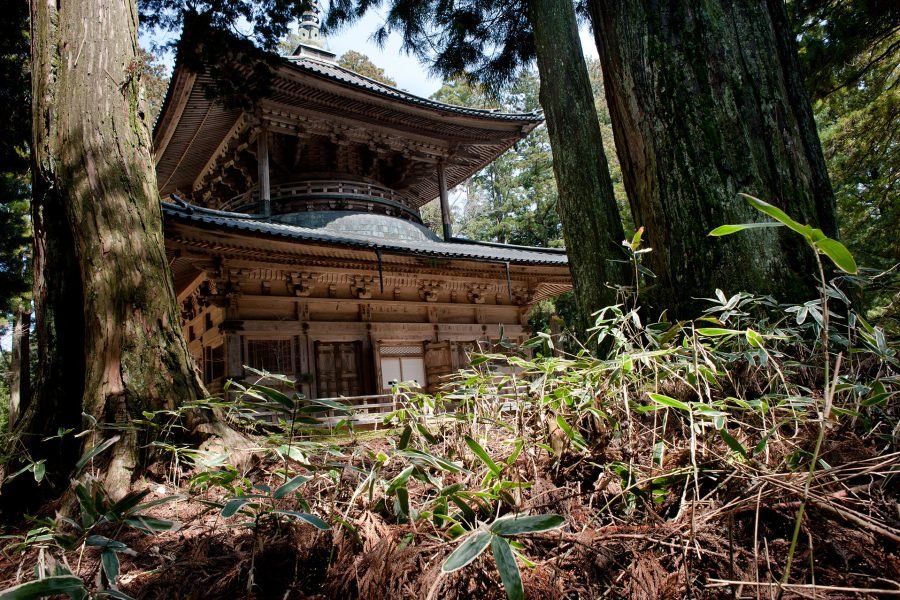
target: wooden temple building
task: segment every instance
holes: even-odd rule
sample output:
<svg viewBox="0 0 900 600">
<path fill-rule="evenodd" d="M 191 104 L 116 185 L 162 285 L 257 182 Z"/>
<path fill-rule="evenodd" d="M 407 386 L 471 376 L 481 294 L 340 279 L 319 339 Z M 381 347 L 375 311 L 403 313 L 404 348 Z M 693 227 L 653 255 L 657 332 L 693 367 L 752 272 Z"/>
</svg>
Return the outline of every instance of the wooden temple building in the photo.
<svg viewBox="0 0 900 600">
<path fill-rule="evenodd" d="M 480 345 L 495 343 L 502 334 L 512 341 L 524 341 L 530 304 L 572 287 L 565 251 L 475 242 L 451 237 L 447 191 L 476 173 L 542 122 L 538 114 L 510 114 L 452 106 L 420 98 L 338 67 L 333 55 L 314 44 L 318 31 L 314 18 L 308 18 L 302 30 L 309 40 L 276 66 L 271 92 L 250 110 L 234 109 L 208 98 L 209 75 L 177 66 L 154 135 L 154 153 L 165 221 L 166 244 L 189 346 L 209 387 L 216 390 L 226 378 L 243 378 L 244 365 L 290 376 L 309 398 L 384 394 L 393 380 L 412 380 L 434 391 L 444 376 L 465 365 L 467 352 Z M 418 209 L 435 198 L 442 199 L 443 237 L 424 226 Z"/>
</svg>

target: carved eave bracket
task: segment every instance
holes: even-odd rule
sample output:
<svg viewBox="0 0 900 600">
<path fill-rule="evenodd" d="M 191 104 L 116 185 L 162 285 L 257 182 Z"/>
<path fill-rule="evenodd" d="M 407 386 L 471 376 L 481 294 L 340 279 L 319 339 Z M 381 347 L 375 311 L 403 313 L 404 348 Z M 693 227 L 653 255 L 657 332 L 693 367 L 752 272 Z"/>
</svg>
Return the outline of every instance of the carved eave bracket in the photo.
<svg viewBox="0 0 900 600">
<path fill-rule="evenodd" d="M 351 284 L 351 294 L 354 298 L 361 299 L 372 299 L 373 292 L 376 287 L 377 281 L 375 277 L 361 276 L 356 276 Z"/>
<path fill-rule="evenodd" d="M 467 291 L 467 298 L 471 304 L 484 304 L 486 296 L 490 290 L 490 286 L 486 284 L 472 284 Z"/>
<path fill-rule="evenodd" d="M 306 273 L 290 272 L 287 278 L 287 288 L 289 293 L 297 297 L 308 297 L 312 295 L 318 281 L 318 275 L 313 273 Z"/>
<path fill-rule="evenodd" d="M 418 290 L 420 298 L 426 302 L 437 302 L 439 298 L 439 294 L 446 286 L 445 282 L 426 280 L 420 282 Z"/>
<path fill-rule="evenodd" d="M 512 302 L 519 306 L 524 306 L 528 305 L 533 301 L 534 293 L 532 289 L 521 287 L 512 288 L 511 294 Z"/>
</svg>

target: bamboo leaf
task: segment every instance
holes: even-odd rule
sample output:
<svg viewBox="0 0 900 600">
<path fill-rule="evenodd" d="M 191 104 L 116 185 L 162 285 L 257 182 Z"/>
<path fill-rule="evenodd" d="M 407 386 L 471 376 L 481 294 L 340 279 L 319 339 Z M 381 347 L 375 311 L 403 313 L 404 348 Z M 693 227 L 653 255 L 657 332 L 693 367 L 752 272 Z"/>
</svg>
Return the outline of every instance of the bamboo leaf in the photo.
<svg viewBox="0 0 900 600">
<path fill-rule="evenodd" d="M 101 552 L 101 559 L 102 567 L 110 586 L 115 587 L 119 575 L 120 563 L 115 551 L 108 549 Z"/>
<path fill-rule="evenodd" d="M 74 595 L 87 593 L 85 586 L 81 578 L 71 575 L 49 577 L 25 583 L 0 592 L 0 600 L 36 600 L 43 597 L 64 594 Z"/>
<path fill-rule="evenodd" d="M 520 572 L 509 543 L 506 539 L 499 536 L 492 536 L 491 542 L 491 546 L 497 568 L 500 574 L 503 585 L 509 600 L 524 600 L 524 591 Z"/>
<path fill-rule="evenodd" d="M 773 205 L 750 195 L 741 193 L 740 195 L 744 197 L 750 205 L 759 211 L 769 216 L 788 227 L 794 231 L 813 240 L 813 231 L 810 226 L 801 224 L 788 216 L 785 212 Z"/>
<path fill-rule="evenodd" d="M 297 475 L 276 489 L 272 497 L 276 499 L 281 499 L 294 491 L 306 482 L 310 480 L 310 477 L 302 475 Z"/>
<path fill-rule="evenodd" d="M 500 466 L 495 463 L 481 445 L 471 437 L 465 436 L 465 442 L 473 452 L 489 469 L 495 476 L 499 475 L 502 469 Z"/>
<path fill-rule="evenodd" d="M 859 271 L 854 258 L 850 252 L 844 245 L 837 241 L 829 238 L 824 238 L 815 243 L 816 248 L 824 254 L 839 268 L 843 271 L 849 274 L 855 274 Z"/>
<path fill-rule="evenodd" d="M 275 513 L 298 519 L 321 530 L 330 530 L 330 525 L 318 516 L 312 514 L 294 511 L 275 510 Z"/>
<path fill-rule="evenodd" d="M 577 449 L 581 450 L 585 449 L 587 445 L 582 435 L 571 427 L 562 415 L 557 415 L 556 419 L 557 423 Z"/>
<path fill-rule="evenodd" d="M 132 527 L 144 531 L 152 533 L 159 532 L 174 532 L 178 530 L 182 527 L 182 522 L 170 520 L 149 517 L 136 516 L 126 519 L 126 523 Z"/>
<path fill-rule="evenodd" d="M 738 440 L 732 436 L 723 428 L 718 430 L 719 433 L 725 443 L 734 451 L 739 454 L 744 458 L 748 458 L 748 454 L 746 450 Z"/>
<path fill-rule="evenodd" d="M 696 333 L 703 336 L 712 337 L 728 336 L 737 335 L 743 332 L 736 330 L 721 328 L 697 328 Z"/>
<path fill-rule="evenodd" d="M 527 533 L 533 533 L 551 530 L 561 527 L 565 523 L 565 519 L 561 515 L 550 514 L 548 515 L 518 516 L 501 518 L 496 520 L 490 527 L 490 531 L 497 535 L 510 536 Z"/>
<path fill-rule="evenodd" d="M 748 328 L 745 332 L 745 337 L 747 341 L 750 346 L 759 348 L 763 348 L 763 336 L 757 332 L 753 330 Z"/>
<path fill-rule="evenodd" d="M 730 235 L 742 231 L 750 229 L 781 227 L 783 223 L 767 222 L 762 223 L 753 223 L 737 224 L 723 225 L 716 228 L 709 232 L 708 236 L 720 237 Z"/>
<path fill-rule="evenodd" d="M 292 409 L 295 407 L 294 401 L 278 390 L 259 384 L 255 384 L 250 387 L 250 390 L 255 391 L 260 393 L 270 400 L 275 402 L 287 408 Z"/>
<path fill-rule="evenodd" d="M 119 440 L 120 436 L 116 435 L 94 447 L 89 451 L 76 463 L 75 470 L 77 475 L 93 458 L 109 448 Z"/>
<path fill-rule="evenodd" d="M 689 413 L 693 411 L 690 406 L 685 403 L 665 395 L 652 393 L 648 392 L 648 396 L 655 402 L 662 405 L 678 409 Z"/>
<path fill-rule="evenodd" d="M 411 425 L 407 424 L 404 429 L 400 437 L 398 444 L 398 449 L 404 450 L 408 447 L 411 437 L 412 429 Z"/>
<path fill-rule="evenodd" d="M 466 538 L 453 553 L 449 555 L 442 565 L 442 571 L 446 573 L 453 572 L 462 568 L 474 561 L 486 548 L 490 544 L 492 536 L 490 532 L 486 531 L 477 531 Z"/>
<path fill-rule="evenodd" d="M 415 468 L 414 464 L 406 468 L 390 482 L 386 490 L 386 495 L 391 495 L 401 488 L 406 486 L 409 478 Z"/>
</svg>

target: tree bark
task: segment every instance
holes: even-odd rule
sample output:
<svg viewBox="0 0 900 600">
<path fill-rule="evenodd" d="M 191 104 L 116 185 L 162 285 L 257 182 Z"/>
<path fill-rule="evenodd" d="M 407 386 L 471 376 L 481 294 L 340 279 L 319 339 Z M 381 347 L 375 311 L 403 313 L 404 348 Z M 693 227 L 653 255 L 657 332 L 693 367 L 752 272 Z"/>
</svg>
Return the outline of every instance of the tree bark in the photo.
<svg viewBox="0 0 900 600">
<path fill-rule="evenodd" d="M 30 339 L 31 317 L 30 309 L 19 307 L 15 313 L 11 346 L 10 369 L 10 392 L 8 428 L 12 430 L 21 415 L 27 408 L 31 398 L 30 383 Z"/>
<path fill-rule="evenodd" d="M 786 229 L 755 229 L 725 238 L 708 238 L 708 232 L 719 225 L 763 220 L 736 193 L 746 192 L 779 206 L 795 219 L 820 227 L 831 237 L 837 233 L 834 200 L 782 0 L 716 0 L 698 3 L 685 0 L 663 3 L 652 0 L 590 0 L 589 4 L 624 182 L 637 226 L 645 226 L 645 238 L 653 249 L 644 262 L 658 276 L 653 298 L 680 316 L 695 316 L 699 297 L 710 297 L 717 286 L 730 293 L 742 291 L 776 295 L 781 300 L 804 299 L 812 292 L 813 257 L 802 239 Z"/>
<path fill-rule="evenodd" d="M 134 1 L 51 2 L 32 0 L 33 206 L 36 325 L 38 360 L 34 398 L 19 427 L 34 458 L 46 458 L 49 476 L 65 485 L 86 439 L 90 447 L 117 432 L 122 438 L 104 457 L 110 460 L 105 469 L 106 489 L 116 496 L 127 491 L 140 464 L 136 431 L 129 423 L 144 411 L 170 408 L 198 397 L 203 390 L 194 373 L 176 310 L 174 288 L 165 255 L 161 214 L 148 134 L 139 105 L 139 73 L 136 6 Z M 58 427 L 93 428 L 93 435 L 78 439 L 67 436 L 50 444 L 38 442 L 43 436 L 56 434 Z"/>
<path fill-rule="evenodd" d="M 558 204 L 580 318 L 580 331 L 593 324 L 591 313 L 616 302 L 616 290 L 611 286 L 625 284 L 627 271 L 619 261 L 624 259 L 621 243 L 624 239 L 624 233 L 614 195 L 586 65 L 580 43 L 573 5 L 569 0 L 528 0 L 529 18 L 533 26 L 540 81 L 540 103 L 544 110 L 553 156 L 553 165 L 558 191 Z"/>
</svg>

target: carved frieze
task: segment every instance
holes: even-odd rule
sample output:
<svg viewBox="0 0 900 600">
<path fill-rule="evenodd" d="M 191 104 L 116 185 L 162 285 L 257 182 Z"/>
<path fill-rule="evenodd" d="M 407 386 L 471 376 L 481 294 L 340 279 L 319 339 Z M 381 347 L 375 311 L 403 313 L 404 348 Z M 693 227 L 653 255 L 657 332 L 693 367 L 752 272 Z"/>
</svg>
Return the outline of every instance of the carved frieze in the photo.
<svg viewBox="0 0 900 600">
<path fill-rule="evenodd" d="M 516 287 L 512 289 L 512 299 L 513 303 L 520 306 L 530 304 L 534 295 L 532 290 L 524 287 Z"/>
<path fill-rule="evenodd" d="M 360 276 L 356 276 L 351 284 L 351 296 L 360 299 L 371 299 L 374 291 L 377 287 L 377 282 L 375 277 Z"/>
<path fill-rule="evenodd" d="M 470 302 L 476 304 L 483 304 L 491 286 L 484 284 L 471 284 L 467 292 L 467 297 Z"/>
<path fill-rule="evenodd" d="M 419 295 L 421 299 L 427 302 L 437 302 L 439 298 L 439 292 L 445 288 L 446 286 L 444 282 L 432 280 L 424 280 L 419 283 Z"/>
<path fill-rule="evenodd" d="M 299 297 L 310 297 L 313 293 L 318 279 L 318 275 L 311 273 L 290 272 L 287 277 L 287 282 L 288 292 L 293 295 Z"/>
</svg>

